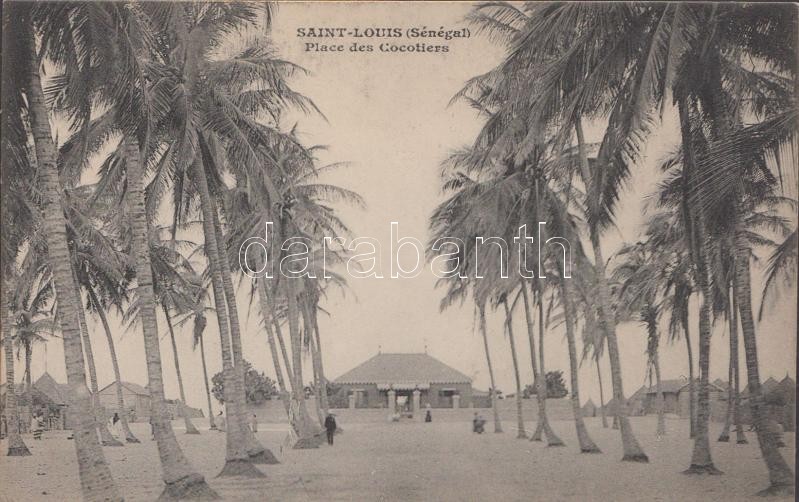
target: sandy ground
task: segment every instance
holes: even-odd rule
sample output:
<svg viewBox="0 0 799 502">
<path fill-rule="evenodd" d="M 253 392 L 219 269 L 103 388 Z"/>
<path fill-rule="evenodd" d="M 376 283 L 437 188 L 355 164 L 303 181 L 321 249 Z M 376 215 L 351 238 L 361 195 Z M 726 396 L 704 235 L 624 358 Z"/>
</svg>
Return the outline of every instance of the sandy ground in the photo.
<svg viewBox="0 0 799 502">
<path fill-rule="evenodd" d="M 751 444 L 712 443 L 714 461 L 725 475 L 699 477 L 680 474 L 689 464 L 691 448 L 686 421 L 675 418 L 667 420 L 668 435 L 659 442 L 656 438 L 654 417 L 633 418 L 635 433 L 650 458 L 650 464 L 620 462 L 621 448 L 617 430 L 603 429 L 598 418 L 588 420 L 589 431 L 604 453 L 596 455 L 579 454 L 572 422 L 553 421 L 554 429 L 568 445 L 562 448 L 548 448 L 543 444 L 516 439 L 513 423 L 505 421 L 505 434 L 494 434 L 490 421 L 485 435 L 473 435 L 468 422 L 427 424 L 415 422 L 342 424 L 346 432 L 336 436 L 336 444 L 313 450 L 280 449 L 287 432 L 281 424 L 263 424 L 257 436 L 282 460 L 280 465 L 259 467 L 266 475 L 264 479 L 216 478 L 223 465 L 224 434 L 206 430 L 199 436 L 186 436 L 175 421 L 176 434 L 190 461 L 225 500 L 253 500 L 265 497 L 280 501 L 356 500 L 361 501 L 434 501 L 533 500 L 725 500 L 751 500 L 756 492 L 766 487 L 768 479 L 753 433 L 747 433 Z M 24 437 L 33 455 L 29 457 L 0 457 L 0 499 L 17 501 L 58 500 L 80 500 L 74 444 L 62 433 L 49 433 L 40 442 Z M 145 424 L 135 424 L 134 432 L 144 441 L 140 444 L 104 449 L 116 480 L 128 501 L 153 500 L 159 495 L 162 487 L 155 443 L 149 440 Z M 783 455 L 794 465 L 794 434 L 786 434 Z M 719 435 L 720 424 L 711 424 L 713 439 Z M 6 452 L 5 440 L 0 446 Z"/>
</svg>

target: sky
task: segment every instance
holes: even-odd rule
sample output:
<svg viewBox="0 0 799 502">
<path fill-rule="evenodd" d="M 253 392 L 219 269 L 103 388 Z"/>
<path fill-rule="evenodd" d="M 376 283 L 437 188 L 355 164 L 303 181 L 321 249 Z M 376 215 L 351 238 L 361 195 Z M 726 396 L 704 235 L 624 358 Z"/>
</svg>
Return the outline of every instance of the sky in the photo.
<svg viewBox="0 0 799 502">
<path fill-rule="evenodd" d="M 373 39 L 345 37 L 341 39 L 312 39 L 297 37 L 299 28 L 341 27 L 362 32 L 368 28 L 462 29 L 470 3 L 281 3 L 276 11 L 272 36 L 280 56 L 305 68 L 310 74 L 292 79 L 293 88 L 310 97 L 326 116 L 296 117 L 300 138 L 306 145 L 327 145 L 320 163 L 345 162 L 349 165 L 325 176 L 323 180 L 357 192 L 366 200 L 366 209 L 336 206 L 356 237 L 372 237 L 380 241 L 384 279 L 350 279 L 346 292 L 332 291 L 324 301 L 320 324 L 325 372 L 330 380 L 380 352 L 426 352 L 473 378 L 477 389 L 489 387 L 487 365 L 481 337 L 475 329 L 474 309 L 469 303 L 438 312 L 442 293 L 428 267 L 414 279 L 389 279 L 390 222 L 398 222 L 400 236 L 412 236 L 426 244 L 428 217 L 441 200 L 440 163 L 455 149 L 471 142 L 483 123 L 475 111 L 463 103 L 448 104 L 467 79 L 487 71 L 501 61 L 504 49 L 471 30 L 471 37 L 445 41 L 441 39 Z M 644 200 L 658 181 L 657 163 L 679 143 L 674 110 L 665 110 L 663 121 L 652 134 L 622 198 L 616 227 L 603 236 L 604 255 L 609 256 L 625 241 L 634 241 L 644 220 Z M 790 290 L 757 326 L 761 377 L 795 375 L 796 339 L 796 293 Z M 617 327 L 625 394 L 629 396 L 646 381 L 646 334 L 643 326 L 629 322 Z M 274 375 L 265 334 L 259 327 L 257 303 L 250 305 L 243 286 L 239 296 L 245 358 L 268 375 Z M 123 379 L 146 385 L 143 344 L 139 330 L 123 330 L 119 318 L 111 318 Z M 189 406 L 206 407 L 199 353 L 192 350 L 190 328 L 178 329 L 177 342 Z M 488 322 L 490 351 L 499 388 L 506 393 L 514 392 L 513 369 L 502 317 L 491 313 Z M 688 374 L 685 342 L 669 342 L 664 328 L 660 354 L 663 379 L 685 378 Z M 35 379 L 45 370 L 65 382 L 64 359 L 59 340 L 35 348 L 32 373 Z M 106 341 L 98 320 L 89 320 L 100 388 L 114 381 Z M 568 353 L 562 328 L 546 333 L 546 370 L 562 370 L 568 382 Z M 729 340 L 724 323 L 717 323 L 712 341 L 711 378 L 727 378 Z M 523 383 L 533 382 L 523 311 L 519 305 L 514 325 Z M 158 317 L 167 398 L 178 396 L 172 353 L 163 317 Z M 416 44 L 419 40 L 431 45 L 449 45 L 448 53 L 380 53 L 379 43 Z M 579 369 L 581 400 L 600 401 L 595 366 L 585 363 Z M 209 372 L 221 370 L 218 332 L 211 318 L 205 335 Z M 344 52 L 306 52 L 308 41 L 344 45 Z M 606 401 L 611 392 L 608 360 L 600 361 Z M 691 311 L 694 354 L 698 354 L 697 305 Z M 753 283 L 755 308 L 760 304 L 761 272 L 756 268 Z M 349 52 L 352 43 L 375 45 L 373 52 Z M 599 141 L 602 130 L 588 124 L 587 141 Z M 402 253 L 403 266 L 412 266 L 412 257 Z M 306 380 L 310 379 L 310 360 L 306 360 Z M 17 363 L 18 381 L 23 366 Z"/>
</svg>

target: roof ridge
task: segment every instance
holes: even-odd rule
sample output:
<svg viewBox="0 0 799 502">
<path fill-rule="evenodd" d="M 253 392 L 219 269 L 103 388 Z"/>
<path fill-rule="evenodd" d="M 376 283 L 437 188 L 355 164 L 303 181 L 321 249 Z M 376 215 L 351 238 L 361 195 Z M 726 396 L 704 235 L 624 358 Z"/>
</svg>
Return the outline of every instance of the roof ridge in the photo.
<svg viewBox="0 0 799 502">
<path fill-rule="evenodd" d="M 471 378 L 440 360 L 426 353 L 415 352 L 407 353 L 381 353 L 375 355 L 336 378 L 333 382 L 354 384 L 359 383 L 431 383 L 471 383 Z"/>
</svg>

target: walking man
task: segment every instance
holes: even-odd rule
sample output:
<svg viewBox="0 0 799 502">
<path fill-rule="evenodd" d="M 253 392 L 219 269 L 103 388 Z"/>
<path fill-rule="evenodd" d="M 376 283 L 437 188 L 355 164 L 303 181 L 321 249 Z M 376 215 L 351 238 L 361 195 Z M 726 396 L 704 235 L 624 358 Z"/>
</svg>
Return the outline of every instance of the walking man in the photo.
<svg viewBox="0 0 799 502">
<path fill-rule="evenodd" d="M 333 413 L 329 413 L 326 418 L 324 424 L 326 431 L 328 444 L 333 445 L 334 440 L 334 436 L 337 426 Z"/>
</svg>

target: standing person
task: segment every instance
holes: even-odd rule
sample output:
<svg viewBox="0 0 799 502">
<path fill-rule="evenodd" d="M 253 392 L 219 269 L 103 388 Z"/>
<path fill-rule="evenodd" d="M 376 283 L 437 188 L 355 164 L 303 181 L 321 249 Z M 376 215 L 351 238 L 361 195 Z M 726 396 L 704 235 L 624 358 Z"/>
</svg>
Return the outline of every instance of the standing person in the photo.
<svg viewBox="0 0 799 502">
<path fill-rule="evenodd" d="M 225 432 L 226 430 L 226 424 L 225 417 L 223 413 L 223 411 L 220 411 L 216 418 L 215 422 L 217 426 L 218 431 L 221 432 Z"/>
<path fill-rule="evenodd" d="M 114 436 L 119 439 L 121 438 L 124 442 L 124 437 L 120 429 L 121 423 L 120 418 L 118 412 L 114 412 L 112 419 L 112 424 L 111 431 Z"/>
<path fill-rule="evenodd" d="M 43 426 L 42 421 L 38 415 L 34 415 L 31 421 L 31 428 L 33 435 L 34 440 L 41 440 L 42 435 L 43 431 Z"/>
<path fill-rule="evenodd" d="M 324 424 L 326 431 L 328 443 L 329 445 L 333 445 L 334 440 L 334 436 L 337 426 L 333 413 L 329 413 L 326 418 Z"/>
<path fill-rule="evenodd" d="M 484 428 L 485 420 L 475 411 L 473 422 L 473 432 L 476 433 L 481 434 L 484 432 Z"/>
<path fill-rule="evenodd" d="M 252 414 L 252 415 L 249 422 L 250 428 L 253 433 L 257 433 L 258 431 L 258 425 L 257 418 L 256 414 Z"/>
</svg>

